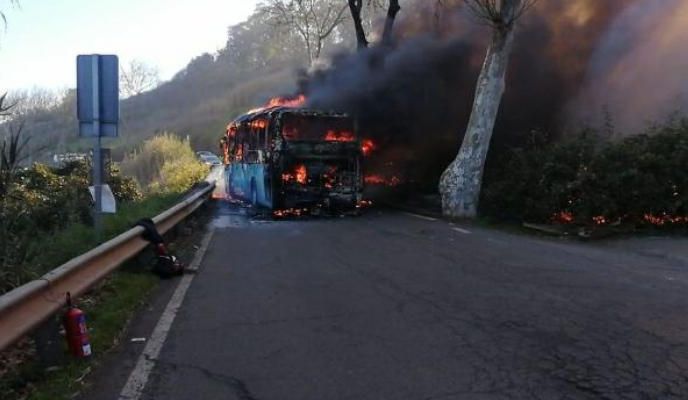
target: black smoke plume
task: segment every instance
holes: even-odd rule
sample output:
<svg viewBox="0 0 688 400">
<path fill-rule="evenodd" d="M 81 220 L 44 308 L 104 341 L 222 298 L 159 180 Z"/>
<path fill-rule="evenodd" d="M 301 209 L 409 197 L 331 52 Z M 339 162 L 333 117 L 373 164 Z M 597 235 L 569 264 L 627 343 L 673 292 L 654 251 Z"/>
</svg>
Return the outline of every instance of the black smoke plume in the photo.
<svg viewBox="0 0 688 400">
<path fill-rule="evenodd" d="M 470 113 L 475 85 L 486 49 L 489 30 L 472 17 L 461 1 L 447 1 L 439 13 L 434 1 L 413 2 L 403 10 L 397 25 L 396 44 L 393 48 L 374 47 L 360 53 L 335 55 L 327 68 L 311 73 L 302 88 L 308 97 L 310 106 L 345 111 L 358 116 L 361 135 L 375 140 L 382 151 L 377 157 L 378 167 L 390 166 L 409 180 L 423 182 L 428 187 L 434 187 L 442 170 L 456 154 Z M 493 137 L 493 151 L 523 143 L 533 130 L 548 132 L 553 139 L 584 124 L 596 124 L 603 112 L 612 112 L 612 117 L 628 132 L 640 128 L 637 115 L 632 117 L 613 111 L 626 109 L 616 103 L 631 103 L 630 90 L 615 94 L 606 92 L 605 87 L 614 87 L 613 78 L 621 65 L 639 61 L 637 53 L 648 55 L 651 51 L 639 45 L 638 37 L 651 28 L 649 39 L 661 40 L 668 29 L 679 29 L 688 9 L 682 0 L 580 0 L 549 0 L 540 2 L 520 20 L 507 78 L 507 87 Z M 671 27 L 659 28 L 651 22 L 672 12 L 683 11 L 682 19 L 673 18 Z M 653 12 L 648 3 L 669 4 L 668 8 Z M 648 119 L 660 117 L 658 109 L 647 108 Z M 633 69 L 634 76 L 646 79 L 640 66 Z M 623 41 L 614 39 L 625 28 L 629 32 Z M 668 69 L 674 77 L 677 73 L 673 65 Z"/>
</svg>

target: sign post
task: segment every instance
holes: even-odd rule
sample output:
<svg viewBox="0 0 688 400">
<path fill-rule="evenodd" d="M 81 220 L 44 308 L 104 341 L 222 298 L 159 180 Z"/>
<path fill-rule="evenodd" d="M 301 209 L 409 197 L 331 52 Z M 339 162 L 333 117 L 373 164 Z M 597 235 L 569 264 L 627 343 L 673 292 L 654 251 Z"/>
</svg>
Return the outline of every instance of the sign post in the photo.
<svg viewBox="0 0 688 400">
<path fill-rule="evenodd" d="M 77 111 L 79 123 L 79 133 L 81 137 L 94 137 L 93 164 L 93 188 L 95 208 L 94 213 L 94 225 L 98 239 L 101 240 L 102 226 L 101 219 L 103 199 L 103 174 L 102 151 L 101 147 L 102 137 L 118 137 L 119 109 L 119 68 L 117 55 L 79 55 L 77 59 Z"/>
</svg>

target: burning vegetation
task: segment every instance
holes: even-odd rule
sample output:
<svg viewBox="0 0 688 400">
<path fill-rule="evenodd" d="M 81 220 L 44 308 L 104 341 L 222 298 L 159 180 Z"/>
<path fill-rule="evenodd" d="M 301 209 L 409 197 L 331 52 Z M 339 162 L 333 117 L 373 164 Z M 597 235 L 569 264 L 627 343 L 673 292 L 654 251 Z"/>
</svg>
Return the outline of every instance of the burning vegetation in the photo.
<svg viewBox="0 0 688 400">
<path fill-rule="evenodd" d="M 482 201 L 484 214 L 507 220 L 546 222 L 567 225 L 601 227 L 609 226 L 628 227 L 649 226 L 667 228 L 688 227 L 688 177 L 683 166 L 688 164 L 688 120 L 682 120 L 648 130 L 647 134 L 610 142 L 589 132 L 565 141 L 549 144 L 536 141 L 500 157 L 498 165 L 488 170 Z"/>
</svg>

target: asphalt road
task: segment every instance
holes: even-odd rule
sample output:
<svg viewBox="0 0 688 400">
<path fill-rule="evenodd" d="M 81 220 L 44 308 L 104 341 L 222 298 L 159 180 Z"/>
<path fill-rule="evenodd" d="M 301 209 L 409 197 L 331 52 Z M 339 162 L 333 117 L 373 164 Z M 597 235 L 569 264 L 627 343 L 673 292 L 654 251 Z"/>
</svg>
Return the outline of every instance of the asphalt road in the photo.
<svg viewBox="0 0 688 400">
<path fill-rule="evenodd" d="M 359 218 L 269 222 L 253 221 L 224 206 L 214 220 L 215 231 L 200 270 L 189 289 L 146 386 L 143 399 L 339 400 L 508 399 L 688 399 L 688 265 L 683 261 L 636 254 L 625 249 L 541 239 L 473 227 L 463 227 L 393 211 L 372 211 Z"/>
</svg>

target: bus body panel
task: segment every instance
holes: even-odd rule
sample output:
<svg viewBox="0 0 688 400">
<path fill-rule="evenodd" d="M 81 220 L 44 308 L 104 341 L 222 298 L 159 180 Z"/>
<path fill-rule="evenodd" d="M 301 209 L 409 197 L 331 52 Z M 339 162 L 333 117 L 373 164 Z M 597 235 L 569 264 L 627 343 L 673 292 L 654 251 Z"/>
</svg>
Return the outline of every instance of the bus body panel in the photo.
<svg viewBox="0 0 688 400">
<path fill-rule="evenodd" d="M 268 208 L 272 208 L 270 188 L 266 186 L 266 166 L 259 164 L 252 164 L 234 163 L 227 166 L 225 170 L 225 186 L 227 195 L 246 201 L 252 201 L 252 186 L 255 186 L 258 205 Z"/>
</svg>

